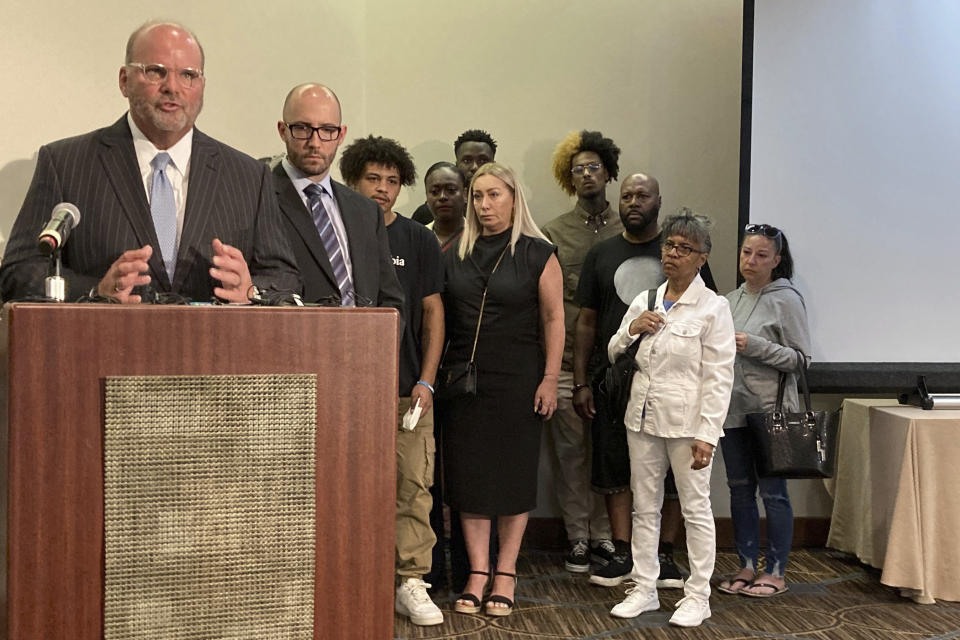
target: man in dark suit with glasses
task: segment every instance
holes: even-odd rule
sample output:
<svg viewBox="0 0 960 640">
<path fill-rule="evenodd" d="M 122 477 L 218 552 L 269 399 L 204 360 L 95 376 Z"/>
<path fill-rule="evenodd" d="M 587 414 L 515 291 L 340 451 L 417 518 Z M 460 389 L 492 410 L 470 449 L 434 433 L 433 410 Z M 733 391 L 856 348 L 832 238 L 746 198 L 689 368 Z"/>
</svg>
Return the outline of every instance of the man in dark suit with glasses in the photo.
<svg viewBox="0 0 960 640">
<path fill-rule="evenodd" d="M 330 88 L 317 84 L 304 84 L 293 88 L 287 96 L 283 108 L 283 118 L 277 124 L 279 134 L 286 146 L 286 155 L 273 169 L 274 184 L 288 239 L 293 250 L 304 282 L 304 300 L 346 306 L 380 306 L 402 308 L 404 298 L 392 261 L 383 216 L 377 203 L 332 180 L 329 173 L 337 150 L 345 138 L 347 127 L 342 124 L 339 100 Z"/>
</svg>

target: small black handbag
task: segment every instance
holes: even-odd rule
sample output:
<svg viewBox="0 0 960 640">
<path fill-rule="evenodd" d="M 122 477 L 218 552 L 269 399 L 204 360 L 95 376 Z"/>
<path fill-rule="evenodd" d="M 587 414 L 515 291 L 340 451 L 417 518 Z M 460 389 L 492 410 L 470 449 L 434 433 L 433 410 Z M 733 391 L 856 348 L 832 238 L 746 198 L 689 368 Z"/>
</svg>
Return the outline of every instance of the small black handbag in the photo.
<svg viewBox="0 0 960 640">
<path fill-rule="evenodd" d="M 780 372 L 776 404 L 774 410 L 768 413 L 753 413 L 746 416 L 748 426 L 752 431 L 758 444 L 759 456 L 758 472 L 762 476 L 792 478 L 832 478 L 834 473 L 840 411 L 815 411 L 811 409 L 811 400 L 806 377 L 806 360 L 802 353 L 798 353 L 800 386 L 804 395 L 805 411 L 793 413 L 783 411 L 783 401 L 786 373 Z"/>
<path fill-rule="evenodd" d="M 608 416 L 616 421 L 623 422 L 631 391 L 632 380 L 639 367 L 636 361 L 636 355 L 643 336 L 641 335 L 621 354 L 617 357 L 613 363 L 599 372 L 596 378 L 596 393 L 599 402 L 604 403 Z M 648 296 L 648 310 L 653 310 L 656 301 L 657 289 L 649 289 Z"/>
<path fill-rule="evenodd" d="M 436 389 L 438 397 L 445 399 L 466 395 L 477 395 L 477 368 L 472 358 L 469 362 L 459 362 L 440 367 L 437 374 Z"/>
</svg>

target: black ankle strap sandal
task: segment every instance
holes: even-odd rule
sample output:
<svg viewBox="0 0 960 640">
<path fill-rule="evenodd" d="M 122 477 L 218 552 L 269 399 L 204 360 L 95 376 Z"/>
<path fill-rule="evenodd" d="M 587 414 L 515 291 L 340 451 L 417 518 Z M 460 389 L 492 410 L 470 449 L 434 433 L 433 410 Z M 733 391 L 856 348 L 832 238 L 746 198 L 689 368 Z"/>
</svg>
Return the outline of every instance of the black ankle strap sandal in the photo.
<svg viewBox="0 0 960 640">
<path fill-rule="evenodd" d="M 504 617 L 510 615 L 515 607 L 515 602 L 506 596 L 500 595 L 492 595 L 487 599 L 486 610 L 487 615 Z M 518 581 L 515 573 L 496 571 L 494 575 L 512 577 L 515 583 Z M 506 606 L 490 606 L 494 604 L 500 604 Z"/>
</svg>

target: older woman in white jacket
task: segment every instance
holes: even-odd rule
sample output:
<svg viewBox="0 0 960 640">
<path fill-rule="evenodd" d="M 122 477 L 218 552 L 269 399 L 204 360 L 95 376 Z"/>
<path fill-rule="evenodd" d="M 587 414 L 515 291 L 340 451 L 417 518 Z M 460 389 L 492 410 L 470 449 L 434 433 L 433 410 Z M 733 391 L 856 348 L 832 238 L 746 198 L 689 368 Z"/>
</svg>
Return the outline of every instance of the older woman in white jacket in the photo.
<svg viewBox="0 0 960 640">
<path fill-rule="evenodd" d="M 636 359 L 640 370 L 634 376 L 625 416 L 634 502 L 632 548 L 634 567 L 626 598 L 610 611 L 616 617 L 631 617 L 660 608 L 657 594 L 659 519 L 663 498 L 663 479 L 669 466 L 673 469 L 685 524 L 691 574 L 684 587 L 685 594 L 669 622 L 690 628 L 710 617 L 709 594 L 716 553 L 714 521 L 710 499 L 710 478 L 714 449 L 722 435 L 733 382 L 736 348 L 732 318 L 727 300 L 707 289 L 698 272 L 710 252 L 710 219 L 684 209 L 664 222 L 661 230 L 662 266 L 668 281 L 658 288 L 654 310 L 648 310 L 648 292 L 641 293 L 630 306 L 607 349 L 611 362 L 640 338 Z"/>
</svg>

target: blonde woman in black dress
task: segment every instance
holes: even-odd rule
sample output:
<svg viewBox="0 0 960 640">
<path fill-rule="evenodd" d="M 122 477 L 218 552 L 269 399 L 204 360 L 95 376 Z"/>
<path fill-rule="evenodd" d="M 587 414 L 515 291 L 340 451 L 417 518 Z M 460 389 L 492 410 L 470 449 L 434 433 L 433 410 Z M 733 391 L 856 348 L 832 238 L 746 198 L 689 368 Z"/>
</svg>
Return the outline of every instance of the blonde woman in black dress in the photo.
<svg viewBox="0 0 960 640">
<path fill-rule="evenodd" d="M 471 570 L 466 588 L 455 604 L 455 611 L 478 614 L 486 587 L 492 584 L 485 608 L 488 615 L 509 616 L 514 606 L 516 561 L 529 513 L 536 505 L 538 462 L 542 421 L 552 416 L 557 404 L 557 382 L 564 340 L 561 269 L 553 245 L 548 242 L 533 221 L 513 171 L 494 162 L 479 168 L 471 183 L 465 227 L 458 246 L 444 254 L 446 280 L 444 297 L 449 344 L 443 360 L 447 363 L 469 361 L 482 302 L 483 309 L 475 356 L 478 373 L 478 393 L 437 401 L 443 427 L 443 447 L 446 502 L 460 512 Z M 496 517 L 500 548 L 492 577 L 489 556 L 489 537 L 492 517 Z"/>
</svg>

